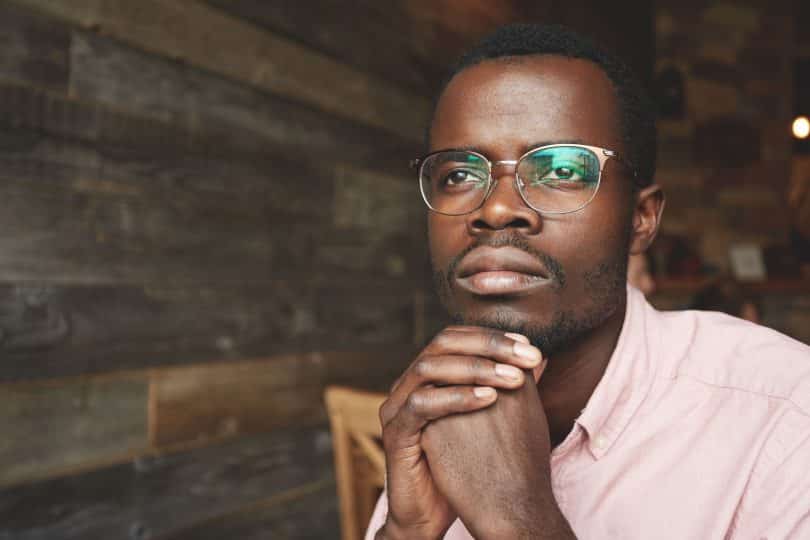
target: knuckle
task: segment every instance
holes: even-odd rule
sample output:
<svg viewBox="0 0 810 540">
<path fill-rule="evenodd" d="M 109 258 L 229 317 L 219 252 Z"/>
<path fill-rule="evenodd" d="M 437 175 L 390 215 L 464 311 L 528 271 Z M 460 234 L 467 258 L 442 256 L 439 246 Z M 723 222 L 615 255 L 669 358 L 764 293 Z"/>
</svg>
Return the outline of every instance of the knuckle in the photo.
<svg viewBox="0 0 810 540">
<path fill-rule="evenodd" d="M 483 358 L 474 356 L 469 359 L 467 365 L 469 373 L 473 378 L 477 379 L 480 377 L 485 375 L 485 363 Z"/>
<path fill-rule="evenodd" d="M 426 398 L 416 391 L 408 396 L 405 402 L 405 407 L 410 413 L 414 415 L 419 416 L 424 407 L 426 403 Z"/>
<path fill-rule="evenodd" d="M 488 351 L 493 352 L 499 352 L 501 349 L 501 336 L 494 332 L 489 332 L 485 338 L 485 345 Z"/>
<path fill-rule="evenodd" d="M 441 332 L 432 339 L 430 346 L 432 350 L 442 350 L 446 349 L 449 345 L 450 337 L 446 332 Z"/>
<path fill-rule="evenodd" d="M 414 373 L 418 378 L 423 380 L 428 379 L 431 375 L 433 371 L 433 366 L 429 359 L 422 358 L 414 364 Z"/>
</svg>

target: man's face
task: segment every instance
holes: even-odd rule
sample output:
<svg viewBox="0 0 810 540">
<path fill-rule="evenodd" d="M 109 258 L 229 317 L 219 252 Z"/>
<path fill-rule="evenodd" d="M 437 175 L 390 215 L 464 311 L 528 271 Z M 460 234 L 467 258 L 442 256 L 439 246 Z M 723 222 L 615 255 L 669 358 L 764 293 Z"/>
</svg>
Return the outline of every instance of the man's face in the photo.
<svg viewBox="0 0 810 540">
<path fill-rule="evenodd" d="M 441 299 L 456 322 L 493 327 L 524 333 L 547 354 L 555 354 L 611 318 L 623 315 L 629 234 L 632 211 L 630 184 L 626 170 L 613 158 L 607 162 L 596 197 L 584 209 L 565 215 L 540 215 L 525 204 L 515 186 L 514 165 L 496 165 L 492 173 L 498 183 L 482 208 L 464 216 L 446 216 L 430 212 L 428 221 L 431 258 Z M 624 154 L 615 94 L 610 80 L 598 66 L 587 61 L 556 56 L 534 56 L 487 61 L 460 72 L 449 84 L 438 103 L 431 131 L 431 150 L 469 148 L 486 156 L 490 161 L 515 160 L 536 145 L 566 142 L 599 146 Z"/>
</svg>

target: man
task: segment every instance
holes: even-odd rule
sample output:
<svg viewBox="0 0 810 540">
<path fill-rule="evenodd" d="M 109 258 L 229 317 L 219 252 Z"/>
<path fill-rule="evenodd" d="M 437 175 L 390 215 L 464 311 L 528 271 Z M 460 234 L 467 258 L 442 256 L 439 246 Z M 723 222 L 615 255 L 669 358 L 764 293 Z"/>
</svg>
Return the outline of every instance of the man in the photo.
<svg viewBox="0 0 810 540">
<path fill-rule="evenodd" d="M 395 384 L 380 412 L 387 466 L 387 485 L 370 525 L 366 538 L 409 539 L 619 538 L 623 539 L 700 538 L 810 538 L 810 354 L 807 347 L 773 331 L 722 315 L 696 312 L 658 313 L 626 281 L 628 255 L 644 252 L 657 232 L 663 207 L 663 192 L 653 183 L 655 140 L 652 110 L 622 64 L 578 36 L 559 28 L 520 25 L 501 29 L 465 56 L 439 97 L 430 128 L 430 153 L 416 163 L 428 214 L 430 253 L 442 302 L 458 324 L 438 333 Z"/>
</svg>

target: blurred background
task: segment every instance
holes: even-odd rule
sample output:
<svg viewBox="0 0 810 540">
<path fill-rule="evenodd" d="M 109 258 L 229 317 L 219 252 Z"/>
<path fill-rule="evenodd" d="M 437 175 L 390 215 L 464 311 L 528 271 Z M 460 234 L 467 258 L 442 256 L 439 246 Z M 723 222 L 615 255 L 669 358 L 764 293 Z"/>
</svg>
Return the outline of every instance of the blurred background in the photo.
<svg viewBox="0 0 810 540">
<path fill-rule="evenodd" d="M 810 343 L 810 282 L 807 271 L 810 230 L 810 156 L 804 115 L 810 115 L 810 3 L 799 0 L 597 2 L 582 0 L 354 0 L 0 0 L 0 539 L 84 539 L 338 538 L 338 510 L 330 433 L 321 393 L 331 383 L 383 391 L 444 321 L 432 291 L 425 246 L 424 208 L 407 161 L 421 154 L 432 99 L 451 61 L 479 37 L 508 22 L 558 22 L 591 34 L 627 58 L 657 97 L 660 115 L 659 174 L 668 197 L 662 232 L 647 261 L 655 284 L 649 299 L 661 309 L 688 307 L 702 288 L 728 275 L 758 304 L 762 323 Z"/>
</svg>

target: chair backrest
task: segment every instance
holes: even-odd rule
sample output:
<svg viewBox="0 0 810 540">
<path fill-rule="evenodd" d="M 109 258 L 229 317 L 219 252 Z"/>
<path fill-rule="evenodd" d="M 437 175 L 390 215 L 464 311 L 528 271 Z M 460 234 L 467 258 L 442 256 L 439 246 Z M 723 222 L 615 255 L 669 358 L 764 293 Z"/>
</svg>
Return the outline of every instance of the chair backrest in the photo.
<svg viewBox="0 0 810 540">
<path fill-rule="evenodd" d="M 385 477 L 385 462 L 384 453 L 378 442 L 381 435 L 378 410 L 387 396 L 381 393 L 375 393 L 339 386 L 330 386 L 325 391 L 325 400 L 331 426 L 337 486 L 340 508 L 342 540 L 357 540 L 361 538 L 371 516 L 377 498 L 384 485 Z"/>
</svg>

